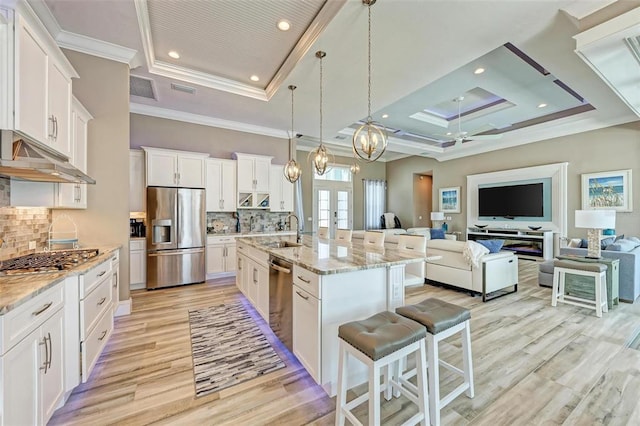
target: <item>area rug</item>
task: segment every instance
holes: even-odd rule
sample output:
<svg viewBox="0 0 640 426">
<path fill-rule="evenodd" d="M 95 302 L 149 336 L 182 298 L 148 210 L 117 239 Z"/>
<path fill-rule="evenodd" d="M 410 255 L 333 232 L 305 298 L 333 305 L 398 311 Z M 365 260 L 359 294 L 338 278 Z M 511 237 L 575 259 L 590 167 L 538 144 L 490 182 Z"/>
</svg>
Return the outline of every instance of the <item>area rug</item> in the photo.
<svg viewBox="0 0 640 426">
<path fill-rule="evenodd" d="M 190 311 L 189 315 L 196 398 L 200 397 L 238 384 L 285 367 L 284 363 L 272 347 L 252 316 L 241 303 L 237 302 L 208 308 Z"/>
</svg>

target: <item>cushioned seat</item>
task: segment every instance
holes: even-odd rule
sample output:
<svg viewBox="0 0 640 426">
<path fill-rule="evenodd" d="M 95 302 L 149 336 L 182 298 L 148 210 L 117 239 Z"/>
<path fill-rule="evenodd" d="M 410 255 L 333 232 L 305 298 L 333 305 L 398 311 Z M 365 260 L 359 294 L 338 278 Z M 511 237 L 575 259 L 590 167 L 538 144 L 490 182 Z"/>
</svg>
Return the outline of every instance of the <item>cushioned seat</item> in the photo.
<svg viewBox="0 0 640 426">
<path fill-rule="evenodd" d="M 429 333 L 434 334 L 439 333 L 470 319 L 470 311 L 462 307 L 437 299 L 429 298 L 417 304 L 405 306 L 396 309 L 396 313 L 418 322 L 426 327 Z"/>
<path fill-rule="evenodd" d="M 392 312 L 385 311 L 374 315 L 364 320 L 351 322 L 339 326 L 338 336 L 342 339 L 374 361 L 386 356 L 425 337 L 426 333 L 424 327 L 414 321 Z"/>
<path fill-rule="evenodd" d="M 538 277 L 539 285 L 545 287 L 552 287 L 553 281 L 554 263 L 554 259 L 552 259 L 539 263 L 539 268 Z"/>
<path fill-rule="evenodd" d="M 596 263 L 588 263 L 580 262 L 569 260 L 554 260 L 554 267 L 558 267 L 570 269 L 579 270 L 598 273 L 603 272 L 607 270 L 607 265 Z"/>
<path fill-rule="evenodd" d="M 589 263 L 562 259 L 564 260 L 554 260 L 554 275 L 552 291 L 552 306 L 556 306 L 558 302 L 594 309 L 597 317 L 602 317 L 602 312 L 608 312 L 606 274 L 608 269 L 607 265 L 599 263 Z M 596 296 L 592 299 L 587 295 L 575 293 L 566 293 L 566 274 L 590 277 L 594 289 L 593 294 Z"/>
</svg>

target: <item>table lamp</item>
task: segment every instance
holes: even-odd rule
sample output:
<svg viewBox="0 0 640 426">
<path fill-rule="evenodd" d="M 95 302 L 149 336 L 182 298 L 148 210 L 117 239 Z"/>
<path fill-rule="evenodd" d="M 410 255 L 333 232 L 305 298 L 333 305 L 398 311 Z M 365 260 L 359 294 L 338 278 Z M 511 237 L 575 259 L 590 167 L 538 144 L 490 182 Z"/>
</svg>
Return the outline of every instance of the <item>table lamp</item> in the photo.
<svg viewBox="0 0 640 426">
<path fill-rule="evenodd" d="M 430 216 L 432 223 L 432 227 L 434 221 L 444 221 L 445 219 L 444 212 L 431 212 Z M 446 233 L 447 229 L 446 223 L 443 222 L 442 227 L 442 228 Z"/>
<path fill-rule="evenodd" d="M 616 210 L 575 210 L 575 228 L 588 228 L 587 238 L 588 242 L 587 258 L 592 258 L 599 259 L 601 255 L 600 237 L 602 229 L 615 228 Z"/>
</svg>

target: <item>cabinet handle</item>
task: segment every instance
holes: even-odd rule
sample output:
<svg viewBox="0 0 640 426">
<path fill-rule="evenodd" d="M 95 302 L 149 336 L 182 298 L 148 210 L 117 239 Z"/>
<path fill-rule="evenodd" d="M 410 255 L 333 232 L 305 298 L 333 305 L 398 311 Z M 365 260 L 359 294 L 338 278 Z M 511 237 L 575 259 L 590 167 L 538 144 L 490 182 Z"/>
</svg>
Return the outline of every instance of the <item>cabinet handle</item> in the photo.
<svg viewBox="0 0 640 426">
<path fill-rule="evenodd" d="M 298 274 L 297 278 L 304 282 L 308 284 L 310 283 L 310 280 L 308 280 L 299 275 Z"/>
<path fill-rule="evenodd" d="M 107 333 L 107 332 L 106 328 L 102 333 L 102 335 L 97 339 L 100 341 L 102 341 L 105 337 Z"/>
<path fill-rule="evenodd" d="M 48 334 L 49 349 L 48 360 L 48 369 L 52 368 L 51 367 L 52 357 L 53 352 L 52 347 L 52 341 L 51 336 L 49 331 Z"/>
<path fill-rule="evenodd" d="M 54 117 L 52 114 L 48 119 L 48 120 L 51 124 L 50 125 L 50 130 L 48 134 L 49 139 L 50 138 L 53 138 L 54 132 Z"/>
<path fill-rule="evenodd" d="M 308 300 L 309 298 L 309 296 L 306 296 L 302 294 L 298 291 L 296 291 L 296 294 L 305 300 Z"/>
<path fill-rule="evenodd" d="M 54 140 L 57 140 L 58 134 L 58 126 L 57 117 L 54 116 L 54 137 L 53 135 Z"/>
<path fill-rule="evenodd" d="M 116 273 L 114 274 L 115 280 L 113 287 L 113 288 L 117 288 L 119 279 L 119 275 L 120 274 Z"/>
<path fill-rule="evenodd" d="M 52 306 L 52 302 L 48 302 L 39 309 L 33 312 L 32 313 L 33 316 L 38 316 Z"/>
<path fill-rule="evenodd" d="M 39 344 L 40 345 L 44 345 L 45 349 L 45 359 L 43 365 L 38 369 L 43 370 L 45 375 L 47 373 L 49 364 L 48 365 L 49 355 L 49 347 L 47 343 L 47 337 L 45 336 Z"/>
<path fill-rule="evenodd" d="M 101 306 L 106 300 L 106 297 L 103 297 L 97 304 L 97 306 Z"/>
<path fill-rule="evenodd" d="M 257 284 L 257 279 L 256 277 L 257 269 L 254 268 L 253 271 L 253 280 L 254 284 L 258 285 Z"/>
<path fill-rule="evenodd" d="M 106 273 L 106 269 L 105 271 L 102 271 L 99 275 L 98 273 L 97 277 L 101 277 Z"/>
</svg>

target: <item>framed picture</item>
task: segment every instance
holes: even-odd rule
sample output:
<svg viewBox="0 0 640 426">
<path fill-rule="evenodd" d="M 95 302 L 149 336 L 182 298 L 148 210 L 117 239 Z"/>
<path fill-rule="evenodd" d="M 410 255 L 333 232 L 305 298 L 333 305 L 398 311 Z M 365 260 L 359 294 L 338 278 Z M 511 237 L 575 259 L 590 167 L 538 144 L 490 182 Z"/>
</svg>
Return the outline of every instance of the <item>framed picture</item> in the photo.
<svg viewBox="0 0 640 426">
<path fill-rule="evenodd" d="M 632 169 L 596 173 L 582 174 L 582 209 L 610 209 L 622 212 L 630 212 L 633 210 L 632 205 Z"/>
<path fill-rule="evenodd" d="M 447 188 L 440 188 L 439 192 L 440 200 L 440 211 L 447 213 L 460 213 L 460 187 L 451 187 Z"/>
</svg>

